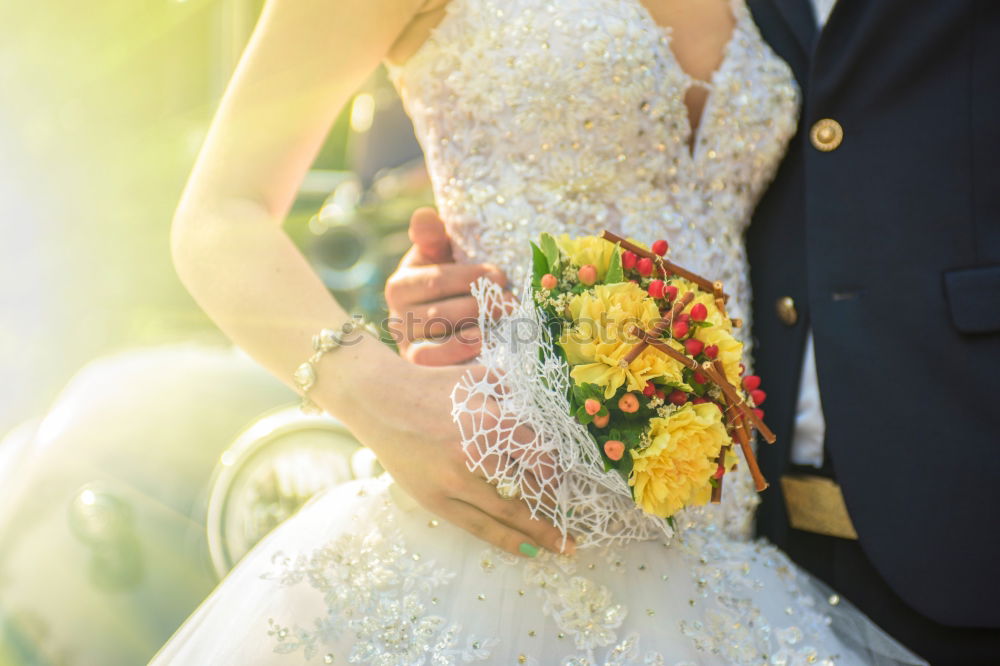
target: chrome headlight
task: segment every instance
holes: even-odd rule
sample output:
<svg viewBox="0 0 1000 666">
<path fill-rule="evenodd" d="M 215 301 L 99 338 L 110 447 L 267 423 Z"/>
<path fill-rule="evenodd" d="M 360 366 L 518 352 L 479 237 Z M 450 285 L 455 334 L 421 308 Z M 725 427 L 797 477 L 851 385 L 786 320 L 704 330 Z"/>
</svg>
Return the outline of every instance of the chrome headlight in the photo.
<svg viewBox="0 0 1000 666">
<path fill-rule="evenodd" d="M 335 419 L 327 415 L 305 415 L 294 405 L 267 414 L 248 427 L 221 456 L 212 478 L 206 525 L 208 546 L 214 568 L 220 579 L 264 536 L 317 493 L 352 479 L 373 476 L 381 470 L 370 451 L 361 447 L 355 438 Z"/>
</svg>

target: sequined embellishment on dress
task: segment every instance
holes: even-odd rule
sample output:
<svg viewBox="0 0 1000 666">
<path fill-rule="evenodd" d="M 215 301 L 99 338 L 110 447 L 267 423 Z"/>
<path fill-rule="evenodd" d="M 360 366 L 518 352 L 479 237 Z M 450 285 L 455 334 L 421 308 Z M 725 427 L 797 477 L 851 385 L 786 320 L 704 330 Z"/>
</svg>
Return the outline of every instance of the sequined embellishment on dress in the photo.
<svg viewBox="0 0 1000 666">
<path fill-rule="evenodd" d="M 442 569 L 432 560 L 423 560 L 406 549 L 403 537 L 395 527 L 389 512 L 389 501 L 384 499 L 379 509 L 368 514 L 357 532 L 346 533 L 323 548 L 291 557 L 279 552 L 272 557 L 276 570 L 260 576 L 287 586 L 307 584 L 321 597 L 326 606 L 327 615 L 316 619 L 312 628 L 283 626 L 279 619 L 269 619 L 269 633 L 275 640 L 274 652 L 289 653 L 300 650 L 307 661 L 344 637 L 353 637 L 353 646 L 346 661 L 384 666 L 425 663 L 443 666 L 488 660 L 499 640 L 469 635 L 463 638 L 461 625 L 428 611 L 436 594 L 455 593 L 448 588 L 456 574 Z"/>
</svg>

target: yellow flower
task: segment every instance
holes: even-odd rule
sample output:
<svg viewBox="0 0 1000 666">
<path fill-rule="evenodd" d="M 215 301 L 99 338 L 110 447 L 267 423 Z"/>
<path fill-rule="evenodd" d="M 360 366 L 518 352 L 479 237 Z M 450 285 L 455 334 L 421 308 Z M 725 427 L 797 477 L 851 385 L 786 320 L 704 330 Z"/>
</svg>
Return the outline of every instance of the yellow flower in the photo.
<svg viewBox="0 0 1000 666">
<path fill-rule="evenodd" d="M 591 383 L 605 388 L 605 398 L 611 398 L 623 384 L 630 391 L 641 391 L 648 381 L 659 378 L 666 382 L 682 382 L 682 367 L 677 361 L 652 348 L 647 348 L 624 369 L 619 363 L 638 341 L 630 333 L 631 326 L 637 326 L 648 330 L 660 317 L 655 301 L 636 284 L 627 282 L 610 285 L 599 285 L 572 298 L 568 306 L 574 325 L 565 329 L 559 342 L 565 353 L 572 368 L 570 373 L 576 384 Z M 682 346 L 674 340 L 669 343 L 680 351 Z"/>
<path fill-rule="evenodd" d="M 717 308 L 713 294 L 703 291 L 693 283 L 684 278 L 674 277 L 668 283 L 678 287 L 678 299 L 690 290 L 696 295 L 685 311 L 690 312 L 694 305 L 701 303 L 706 307 L 708 313 L 706 321 L 713 325 L 708 327 L 695 327 L 693 336 L 707 346 L 716 344 L 719 349 L 718 359 L 722 362 L 727 379 L 735 387 L 740 387 L 740 372 L 739 367 L 742 360 L 743 345 L 731 335 L 733 330 L 731 320 Z"/>
<path fill-rule="evenodd" d="M 740 389 L 740 366 L 742 359 L 743 345 L 727 331 L 717 326 L 702 328 L 697 328 L 695 332 L 694 337 L 702 342 L 707 346 L 716 345 L 719 350 L 718 359 L 722 364 L 727 379 L 735 388 Z"/>
<path fill-rule="evenodd" d="M 716 461 L 723 445 L 730 441 L 721 419 L 721 413 L 714 404 L 688 404 L 676 411 L 667 418 L 655 418 L 650 421 L 650 445 L 643 449 L 631 451 L 634 464 L 629 479 L 637 503 L 646 513 L 667 518 L 686 506 L 703 505 L 712 497 L 710 479 L 717 469 Z"/>
<path fill-rule="evenodd" d="M 573 239 L 564 233 L 555 239 L 560 250 L 568 256 L 571 262 L 579 266 L 590 264 L 596 266 L 598 283 L 603 281 L 607 272 L 614 252 L 618 251 L 615 245 L 597 236 L 586 236 Z"/>
<path fill-rule="evenodd" d="M 705 305 L 708 313 L 706 320 L 715 327 L 730 331 L 732 330 L 731 322 L 729 318 L 724 316 L 716 306 L 714 298 L 714 294 L 701 290 L 698 286 L 684 278 L 675 277 L 666 282 L 678 288 L 678 298 L 683 297 L 685 293 L 691 291 L 695 294 L 691 304 L 685 309 L 688 313 L 694 305 L 699 303 Z"/>
</svg>

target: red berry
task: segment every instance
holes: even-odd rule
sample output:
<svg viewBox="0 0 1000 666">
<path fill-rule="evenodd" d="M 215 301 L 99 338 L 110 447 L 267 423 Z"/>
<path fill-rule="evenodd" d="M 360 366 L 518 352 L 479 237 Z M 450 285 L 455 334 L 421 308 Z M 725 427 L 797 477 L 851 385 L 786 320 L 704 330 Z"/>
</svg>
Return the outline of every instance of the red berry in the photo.
<svg viewBox="0 0 1000 666">
<path fill-rule="evenodd" d="M 662 257 L 667 253 L 669 246 L 666 240 L 661 239 L 654 242 L 651 248 L 653 253 L 657 255 Z"/>
<path fill-rule="evenodd" d="M 685 404 L 687 401 L 687 395 L 685 392 L 678 389 L 673 390 L 668 397 L 668 401 L 674 404 L 679 406 Z"/>
<path fill-rule="evenodd" d="M 696 383 L 701 384 L 705 384 L 708 380 L 706 376 L 699 371 L 693 372 L 693 378 Z"/>
<path fill-rule="evenodd" d="M 658 299 L 663 298 L 664 294 L 664 282 L 658 279 L 650 282 L 648 286 L 648 292 L 653 298 Z"/>
<path fill-rule="evenodd" d="M 541 277 L 540 283 L 542 287 L 546 289 L 551 290 L 555 288 L 558 284 L 558 280 L 554 275 L 550 274 L 546 274 Z"/>
<path fill-rule="evenodd" d="M 695 321 L 705 321 L 707 317 L 708 313 L 707 307 L 701 303 L 696 303 L 691 309 L 690 314 L 691 318 Z"/>
<path fill-rule="evenodd" d="M 704 343 L 701 341 L 694 338 L 690 338 L 684 342 L 685 349 L 690 356 L 698 356 L 704 349 Z"/>
<path fill-rule="evenodd" d="M 678 321 L 689 322 L 691 319 L 690 314 L 682 312 L 677 315 L 676 321 Z"/>
<path fill-rule="evenodd" d="M 664 290 L 664 294 L 666 299 L 671 302 L 675 300 L 678 294 L 678 287 L 671 285 L 667 285 Z"/>
<path fill-rule="evenodd" d="M 718 357 L 719 350 L 717 345 L 709 345 L 704 348 L 704 354 L 710 359 L 714 359 Z"/>
<path fill-rule="evenodd" d="M 661 400 L 666 401 L 666 395 L 665 391 L 661 389 L 657 389 L 655 392 L 655 396 Z"/>
<path fill-rule="evenodd" d="M 672 328 L 673 336 L 678 339 L 684 338 L 688 334 L 689 330 L 689 324 L 685 321 L 681 320 L 673 323 Z"/>
<path fill-rule="evenodd" d="M 604 445 L 604 451 L 608 458 L 614 461 L 618 461 L 623 457 L 625 449 L 624 443 L 618 440 L 607 440 Z"/>
<path fill-rule="evenodd" d="M 656 389 L 655 385 L 651 382 L 648 381 L 643 390 L 643 395 L 647 397 L 651 397 L 655 395 Z"/>
<path fill-rule="evenodd" d="M 653 272 L 653 264 L 652 260 L 646 257 L 642 257 L 644 258 L 639 259 L 637 265 L 637 269 L 640 275 L 644 277 L 649 277 Z"/>
<path fill-rule="evenodd" d="M 709 400 L 703 397 L 695 397 L 691 402 L 696 405 L 699 404 L 705 404 L 710 402 Z"/>
<path fill-rule="evenodd" d="M 601 409 L 601 403 L 597 400 L 592 398 L 586 400 L 584 404 L 585 411 L 592 416 L 596 415 Z"/>
<path fill-rule="evenodd" d="M 626 393 L 619 399 L 618 406 L 621 411 L 627 413 L 633 413 L 639 410 L 639 401 L 633 393 Z"/>
<path fill-rule="evenodd" d="M 597 280 L 598 275 L 596 267 L 590 263 L 581 267 L 578 271 L 578 277 L 581 283 L 587 286 L 593 285 Z"/>
<path fill-rule="evenodd" d="M 592 422 L 595 426 L 599 428 L 603 428 L 607 426 L 609 422 L 610 418 L 610 413 L 608 413 L 603 416 L 595 415 Z"/>
<path fill-rule="evenodd" d="M 761 421 L 763 421 L 765 413 L 763 409 L 756 408 L 752 410 L 756 417 Z"/>
<path fill-rule="evenodd" d="M 755 375 L 749 375 L 744 377 L 742 381 L 743 387 L 748 391 L 753 391 L 759 388 L 761 381 L 760 377 Z"/>
<path fill-rule="evenodd" d="M 763 390 L 757 389 L 750 391 L 750 396 L 756 406 L 760 406 L 766 401 L 767 395 Z"/>
<path fill-rule="evenodd" d="M 638 256 L 634 253 L 630 251 L 624 251 L 621 256 L 621 260 L 623 269 L 627 270 L 631 270 L 635 268 L 638 261 Z"/>
</svg>

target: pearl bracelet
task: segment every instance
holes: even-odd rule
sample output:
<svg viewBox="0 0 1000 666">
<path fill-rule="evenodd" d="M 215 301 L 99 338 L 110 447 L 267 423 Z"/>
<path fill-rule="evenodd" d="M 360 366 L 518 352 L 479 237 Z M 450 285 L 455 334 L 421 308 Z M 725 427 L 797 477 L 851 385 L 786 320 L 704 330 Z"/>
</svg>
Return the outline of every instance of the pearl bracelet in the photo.
<svg viewBox="0 0 1000 666">
<path fill-rule="evenodd" d="M 365 323 L 362 315 L 353 315 L 352 319 L 345 323 L 338 329 L 323 329 L 312 337 L 313 355 L 299 366 L 293 374 L 294 383 L 302 393 L 301 412 L 309 414 L 318 414 L 324 411 L 309 397 L 308 392 L 316 384 L 318 363 L 324 354 L 342 346 L 348 336 L 365 327 Z"/>
</svg>

